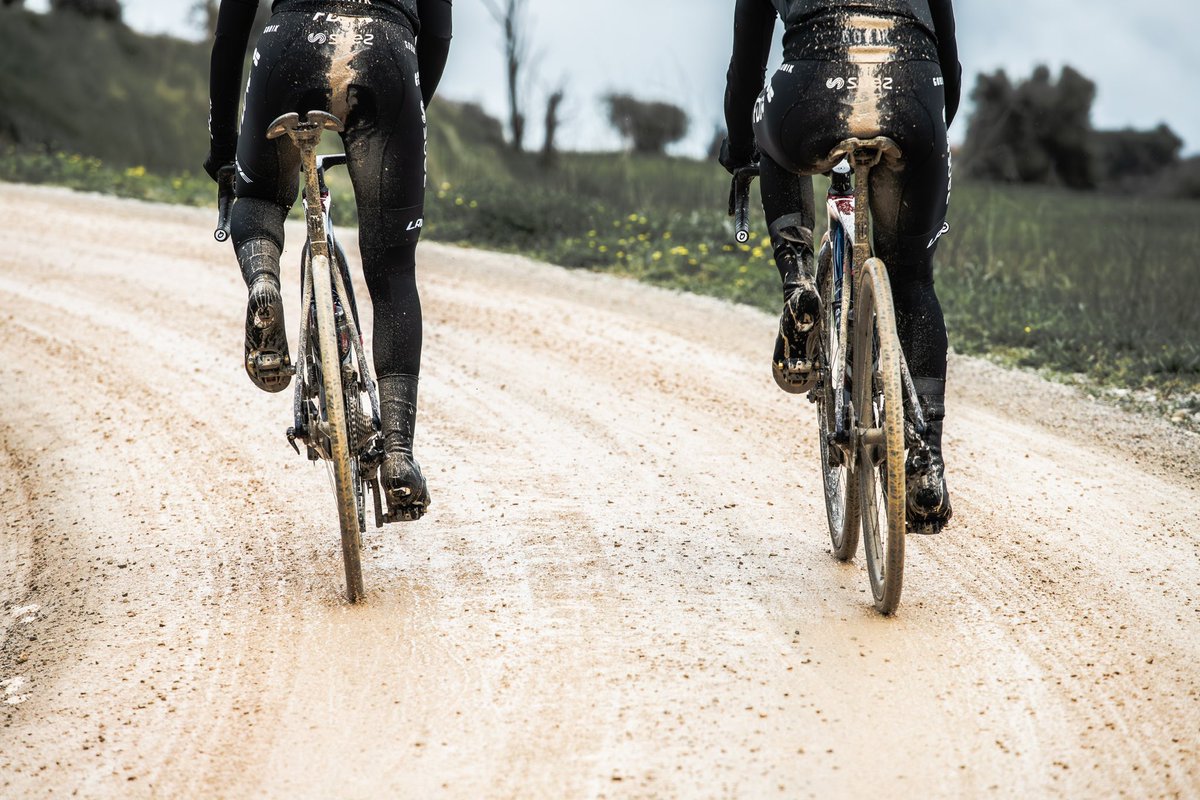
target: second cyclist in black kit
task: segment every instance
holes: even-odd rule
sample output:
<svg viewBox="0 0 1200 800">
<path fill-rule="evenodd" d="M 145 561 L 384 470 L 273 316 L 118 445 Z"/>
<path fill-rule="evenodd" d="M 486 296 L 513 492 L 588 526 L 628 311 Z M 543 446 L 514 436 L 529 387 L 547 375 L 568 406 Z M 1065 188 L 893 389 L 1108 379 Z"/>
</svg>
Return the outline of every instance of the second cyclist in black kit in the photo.
<svg viewBox="0 0 1200 800">
<path fill-rule="evenodd" d="M 907 465 L 910 521 L 938 529 L 952 516 L 942 452 L 947 345 L 946 327 L 933 283 L 933 258 L 939 237 L 944 233 L 950 186 L 950 156 L 946 131 L 959 106 L 960 73 L 951 0 L 737 0 L 733 54 L 728 74 L 725 110 L 729 134 L 720 162 L 731 171 L 751 163 L 759 151 L 763 203 L 785 300 L 773 361 L 775 379 L 785 391 L 807 392 L 815 376 L 793 370 L 791 364 L 805 365 L 808 334 L 821 311 L 812 272 L 815 211 L 811 176 L 839 143 L 849 138 L 891 137 L 904 154 L 899 167 L 884 163 L 872 170 L 870 191 L 875 251 L 887 266 L 893 291 L 900 339 L 927 421 L 928 458 L 912 457 Z M 784 63 L 764 87 L 766 66 L 777 16 L 783 20 Z"/>
<path fill-rule="evenodd" d="M 435 92 L 446 61 L 451 33 L 451 0 L 278 0 L 254 51 L 240 134 L 236 123 L 243 62 L 258 0 L 222 0 L 212 55 L 209 175 L 236 159 L 237 185 L 231 223 L 232 240 L 249 292 L 244 363 L 252 381 L 266 391 L 281 392 L 291 380 L 286 371 L 261 369 L 279 355 L 290 364 L 280 290 L 279 261 L 284 241 L 284 221 L 299 192 L 299 149 L 286 137 L 267 141 L 268 125 L 281 114 L 318 110 L 332 113 L 344 123 L 343 139 L 358 210 L 363 268 L 373 307 L 373 359 L 378 382 L 386 458 L 380 476 L 391 508 L 429 505 L 427 485 L 412 453 L 422 341 L 422 313 L 415 278 L 415 252 L 422 226 L 425 183 L 425 109 Z"/>
</svg>

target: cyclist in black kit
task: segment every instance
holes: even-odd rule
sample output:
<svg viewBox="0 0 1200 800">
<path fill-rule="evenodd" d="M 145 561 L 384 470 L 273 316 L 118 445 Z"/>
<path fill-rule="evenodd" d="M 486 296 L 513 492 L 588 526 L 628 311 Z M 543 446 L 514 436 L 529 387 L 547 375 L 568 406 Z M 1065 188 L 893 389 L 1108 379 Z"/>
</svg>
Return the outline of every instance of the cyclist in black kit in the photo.
<svg viewBox="0 0 1200 800">
<path fill-rule="evenodd" d="M 236 117 L 246 48 L 259 0 L 223 0 L 220 5 L 211 65 L 210 152 L 204 168 L 215 179 L 219 168 L 236 162 L 237 180 L 231 222 L 232 239 L 249 294 L 246 322 L 245 367 L 254 384 L 269 392 L 283 391 L 291 380 L 286 371 L 261 369 L 259 364 L 290 363 L 280 290 L 279 261 L 284 239 L 284 222 L 299 190 L 299 151 L 288 138 L 266 139 L 267 126 L 281 114 L 317 110 L 331 112 L 346 125 L 342 135 L 358 209 L 363 268 L 374 310 L 373 360 L 378 380 L 385 454 L 381 477 L 391 508 L 429 505 L 427 485 L 412 454 L 422 338 L 421 308 L 415 280 L 415 252 L 422 224 L 425 183 L 425 109 L 433 97 L 446 62 L 451 35 L 452 0 L 273 0 L 272 16 L 256 46 L 239 137 Z"/>
<path fill-rule="evenodd" d="M 950 156 L 946 131 L 959 106 L 961 78 L 951 0 L 737 0 L 733 54 L 728 73 L 725 110 L 729 134 L 719 160 L 731 172 L 752 162 L 760 153 L 761 193 L 785 300 L 773 361 L 775 380 L 785 391 L 807 392 L 815 380 L 805 356 L 808 336 L 821 309 L 812 273 L 814 198 L 811 176 L 841 140 L 889 136 L 900 146 L 904 161 L 894 168 L 883 162 L 870 173 L 875 250 L 887 266 L 893 291 L 899 335 L 928 425 L 929 458 L 911 456 L 907 466 L 910 520 L 939 527 L 952 517 L 942 452 L 947 343 L 943 314 L 933 284 L 932 261 L 939 237 L 944 233 L 950 186 Z M 777 15 L 784 23 L 784 63 L 764 89 L 766 65 Z"/>
</svg>

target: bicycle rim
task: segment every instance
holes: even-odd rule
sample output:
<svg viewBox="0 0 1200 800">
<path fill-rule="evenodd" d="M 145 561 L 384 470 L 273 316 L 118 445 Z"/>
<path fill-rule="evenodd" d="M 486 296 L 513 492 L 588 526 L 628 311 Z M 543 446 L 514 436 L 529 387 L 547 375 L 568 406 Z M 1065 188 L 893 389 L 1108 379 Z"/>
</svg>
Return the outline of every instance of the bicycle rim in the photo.
<svg viewBox="0 0 1200 800">
<path fill-rule="evenodd" d="M 834 271 L 831 263 L 832 249 L 827 242 L 818 256 L 818 273 L 819 289 L 823 304 L 822 315 L 818 325 L 818 346 L 824 372 L 817 395 L 817 405 L 821 467 L 828 526 L 833 556 L 839 560 L 846 561 L 852 559 L 858 544 L 860 532 L 857 479 L 845 464 L 839 464 L 834 460 L 839 454 L 830 439 L 836 429 L 836 392 L 844 392 L 844 378 L 833 374 L 840 345 L 840 334 L 835 313 Z"/>
<path fill-rule="evenodd" d="M 898 606 L 902 589 L 906 527 L 905 508 L 904 437 L 900 366 L 900 350 L 889 283 L 883 263 L 877 259 L 869 259 L 863 267 L 856 299 L 856 320 L 853 380 L 857 423 L 861 437 L 857 465 L 863 542 L 875 607 L 883 614 L 892 614 Z"/>
<path fill-rule="evenodd" d="M 322 378 L 325 395 L 325 409 L 341 535 L 342 548 L 347 584 L 347 596 L 350 602 L 356 602 L 364 596 L 360 554 L 361 548 L 358 502 L 355 487 L 356 476 L 352 462 L 344 399 L 329 259 L 323 256 L 312 258 L 311 267 L 314 304 L 316 308 L 317 340 L 322 366 Z"/>
</svg>

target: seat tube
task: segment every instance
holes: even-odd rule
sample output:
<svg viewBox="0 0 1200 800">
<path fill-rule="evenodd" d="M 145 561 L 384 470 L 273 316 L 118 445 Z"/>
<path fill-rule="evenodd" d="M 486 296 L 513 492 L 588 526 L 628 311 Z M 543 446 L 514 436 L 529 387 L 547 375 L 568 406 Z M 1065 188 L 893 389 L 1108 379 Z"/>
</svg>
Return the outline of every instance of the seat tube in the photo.
<svg viewBox="0 0 1200 800">
<path fill-rule="evenodd" d="M 329 257 L 329 250 L 325 226 L 323 206 L 316 164 L 317 141 L 302 140 L 297 142 L 300 150 L 305 179 L 306 217 L 307 230 L 313 256 Z M 317 136 L 319 141 L 319 130 Z"/>
</svg>

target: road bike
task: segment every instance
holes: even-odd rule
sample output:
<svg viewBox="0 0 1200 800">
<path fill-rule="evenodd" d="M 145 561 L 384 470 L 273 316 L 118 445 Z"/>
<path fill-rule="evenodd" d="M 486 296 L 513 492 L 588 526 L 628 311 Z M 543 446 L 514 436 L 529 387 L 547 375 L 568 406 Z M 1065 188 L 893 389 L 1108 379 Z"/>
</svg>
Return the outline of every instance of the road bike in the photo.
<svg viewBox="0 0 1200 800">
<path fill-rule="evenodd" d="M 829 224 L 817 258 L 817 282 L 823 313 L 809 335 L 809 351 L 818 378 L 808 397 L 817 406 L 822 482 L 833 555 L 844 562 L 854 557 L 861 534 L 875 609 L 890 615 L 898 608 L 902 590 L 906 532 L 930 532 L 907 522 L 905 462 L 908 450 L 922 447 L 926 424 L 899 341 L 889 279 L 884 263 L 872 255 L 868 189 L 870 171 L 884 159 L 893 164 L 902 161 L 901 149 L 887 136 L 868 139 L 851 138 L 840 143 L 816 171 L 832 173 L 827 200 Z M 735 237 L 740 244 L 749 239 L 749 194 L 758 167 L 748 166 L 734 173 L 729 212 L 735 218 Z"/>
<path fill-rule="evenodd" d="M 299 455 L 299 443 L 305 445 L 308 460 L 329 463 L 338 510 L 348 600 L 354 604 L 365 596 L 361 564 L 362 535 L 366 529 L 366 490 L 371 490 L 376 528 L 388 522 L 418 519 L 424 511 L 418 507 L 384 511 L 378 472 L 384 458 L 377 387 L 365 351 L 347 258 L 337 241 L 330 217 L 332 196 L 324 178 L 328 169 L 346 164 L 345 154 L 318 156 L 316 152 L 324 130 L 343 131 L 342 121 L 326 112 L 308 111 L 303 121 L 296 112 L 281 116 L 270 125 L 266 133 L 268 140 L 288 136 L 299 149 L 304 177 L 303 203 L 307 233 L 301 261 L 301 321 L 297 365 L 280 364 L 277 368 L 295 375 L 294 425 L 287 430 L 287 440 Z M 219 174 L 219 223 L 214 237 L 219 241 L 228 241 L 235 172 L 228 166 Z"/>
</svg>

